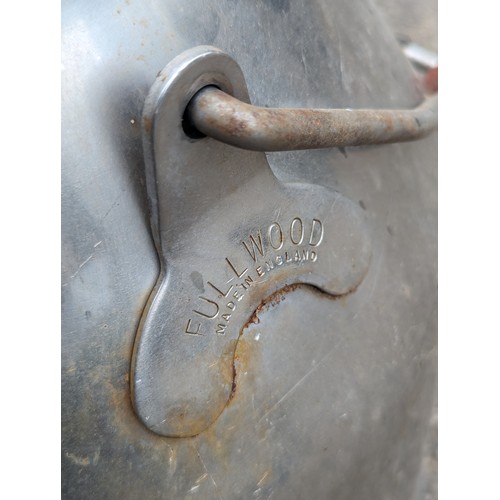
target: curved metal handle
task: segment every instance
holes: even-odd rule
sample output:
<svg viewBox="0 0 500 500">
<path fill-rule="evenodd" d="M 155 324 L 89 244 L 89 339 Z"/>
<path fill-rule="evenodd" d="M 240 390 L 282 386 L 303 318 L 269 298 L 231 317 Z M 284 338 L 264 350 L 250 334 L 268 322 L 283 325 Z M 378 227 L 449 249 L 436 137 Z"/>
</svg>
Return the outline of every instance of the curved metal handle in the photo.
<svg viewBox="0 0 500 500">
<path fill-rule="evenodd" d="M 186 111 L 188 118 L 199 132 L 225 143 L 244 149 L 267 152 L 336 147 L 368 145 L 411 141 L 424 137 L 437 128 L 438 106 L 437 95 L 429 97 L 415 110 L 323 109 L 264 108 L 242 102 L 214 87 L 210 86 L 202 89 L 193 97 Z"/>
</svg>

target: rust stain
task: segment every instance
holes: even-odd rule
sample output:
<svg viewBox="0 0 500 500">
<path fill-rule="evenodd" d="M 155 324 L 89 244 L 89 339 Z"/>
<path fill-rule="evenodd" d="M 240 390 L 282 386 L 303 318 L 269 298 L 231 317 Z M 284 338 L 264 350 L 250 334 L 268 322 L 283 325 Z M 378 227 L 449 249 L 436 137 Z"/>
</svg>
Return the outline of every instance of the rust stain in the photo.
<svg viewBox="0 0 500 500">
<path fill-rule="evenodd" d="M 189 109 L 196 127 L 200 132 L 232 145 L 246 149 L 265 151 L 294 150 L 329 147 L 343 147 L 415 140 L 431 132 L 436 126 L 435 120 L 428 118 L 421 127 L 415 125 L 414 117 L 425 116 L 424 108 L 432 106 L 433 101 L 414 110 L 379 110 L 365 109 L 351 110 L 335 109 L 267 108 L 257 107 L 240 101 L 212 86 L 207 86 L 199 91 L 191 102 Z"/>
<path fill-rule="evenodd" d="M 137 325 L 133 330 L 124 336 L 125 341 L 116 349 L 109 353 L 108 362 L 95 368 L 90 374 L 91 386 L 91 392 L 88 396 L 94 399 L 96 391 L 103 395 L 96 399 L 104 401 L 110 409 L 109 414 L 113 422 L 113 427 L 130 442 L 144 446 L 151 446 L 151 440 L 158 437 L 143 425 L 138 418 L 133 407 L 130 388 L 130 363 L 137 330 Z M 134 317 L 140 318 L 150 294 L 149 290 L 137 295 L 134 309 Z M 117 373 L 117 366 L 121 366 L 123 371 Z"/>
<path fill-rule="evenodd" d="M 425 78 L 425 84 L 426 88 L 429 92 L 434 93 L 438 92 L 438 67 L 434 67 L 436 68 L 432 68 L 426 73 Z"/>
<path fill-rule="evenodd" d="M 222 356 L 221 361 L 219 364 L 219 372 L 224 385 L 230 386 L 231 388 L 228 401 L 224 406 L 221 411 L 222 412 L 227 405 L 231 402 L 235 395 L 236 389 L 236 373 L 235 360 L 236 351 L 238 340 L 234 340 L 229 343 L 224 352 Z"/>
<path fill-rule="evenodd" d="M 229 440 L 227 423 L 235 433 L 241 430 L 242 423 L 250 419 L 245 410 L 244 399 L 238 399 L 239 392 L 245 387 L 245 396 L 250 393 L 261 363 L 262 345 L 251 336 L 244 337 L 245 330 L 253 324 L 260 324 L 260 315 L 277 306 L 286 299 L 287 295 L 299 288 L 304 287 L 322 296 L 335 300 L 344 299 L 351 291 L 344 295 L 332 296 L 310 285 L 296 283 L 287 285 L 265 298 L 242 327 L 238 338 L 228 342 L 220 359 L 213 363 L 211 373 L 216 387 L 223 383 L 225 397 L 211 400 L 211 405 L 207 405 L 207 413 L 202 416 L 191 416 L 189 400 L 180 403 L 175 409 L 171 409 L 165 416 L 172 429 L 176 429 L 178 435 L 184 439 L 199 437 L 212 442 L 215 449 L 221 448 L 220 442 Z M 130 375 L 128 369 L 118 384 L 112 384 L 102 371 L 98 375 L 101 384 L 104 383 L 113 412 L 116 427 L 135 441 L 158 436 L 141 424 L 133 408 L 130 391 Z M 219 424 L 221 415 L 230 405 L 234 405 L 231 414 L 222 426 L 225 434 L 222 438 L 217 435 L 221 430 Z M 116 354 L 117 358 L 131 359 L 132 345 L 124 345 L 122 352 Z M 141 313 L 148 296 L 141 298 L 140 305 Z M 180 438 L 160 438 L 169 441 Z M 138 426 L 143 431 L 138 433 Z M 204 429 L 197 433 L 197 429 Z"/>
<path fill-rule="evenodd" d="M 231 340 L 226 346 L 220 359 L 210 367 L 213 369 L 210 375 L 213 380 L 213 387 L 218 387 L 222 384 L 225 389 L 223 392 L 227 396 L 221 398 L 216 396 L 220 393 L 209 398 L 210 403 L 207 407 L 206 413 L 201 416 L 193 416 L 190 408 L 192 403 L 188 400 L 180 403 L 176 408 L 172 409 L 165 415 L 165 419 L 178 437 L 187 438 L 192 438 L 208 431 L 217 421 L 221 414 L 233 398 L 236 390 L 236 375 L 234 361 L 235 351 L 238 340 Z"/>
<path fill-rule="evenodd" d="M 241 329 L 239 337 L 236 343 L 233 360 L 233 379 L 231 396 L 228 405 L 237 394 L 239 385 L 240 375 L 243 372 L 253 373 L 251 372 L 258 369 L 259 363 L 261 344 L 251 339 L 245 338 L 244 331 L 253 324 L 259 324 L 261 315 L 270 309 L 275 307 L 285 300 L 288 294 L 300 288 L 305 288 L 322 297 L 337 301 L 345 305 L 348 297 L 358 288 L 356 287 L 341 295 L 332 295 L 325 292 L 314 286 L 300 283 L 294 284 L 286 285 L 263 300 Z"/>
<path fill-rule="evenodd" d="M 302 285 L 297 283 L 296 284 L 286 285 L 284 287 L 270 295 L 265 299 L 261 302 L 247 322 L 243 325 L 242 331 L 246 328 L 251 324 L 256 324 L 260 323 L 259 315 L 266 311 L 270 308 L 276 306 L 285 299 L 287 294 L 295 290 Z"/>
<path fill-rule="evenodd" d="M 145 117 L 143 121 L 143 125 L 144 129 L 147 133 L 150 133 L 152 129 L 152 119 L 148 117 Z"/>
<path fill-rule="evenodd" d="M 285 285 L 284 287 L 270 295 L 261 302 L 254 312 L 241 329 L 239 337 L 234 343 L 232 362 L 232 388 L 230 397 L 227 403 L 226 408 L 230 404 L 237 394 L 240 378 L 242 373 L 247 373 L 252 374 L 258 367 L 260 363 L 261 349 L 261 344 L 251 339 L 245 338 L 243 334 L 246 329 L 253 324 L 259 324 L 260 320 L 259 316 L 271 308 L 278 306 L 281 302 L 285 300 L 287 294 L 304 285 L 298 284 Z"/>
<path fill-rule="evenodd" d="M 94 367 L 82 374 L 84 386 L 82 407 L 93 410 L 103 418 L 99 421 L 106 429 L 104 434 L 110 438 L 110 446 L 125 449 L 133 449 L 137 456 L 148 456 L 152 461 L 165 464 L 166 473 L 171 477 L 180 463 L 185 470 L 199 470 L 198 456 L 185 441 L 173 438 L 163 438 L 152 432 L 142 424 L 136 414 L 132 404 L 130 388 L 130 364 L 133 342 L 136 332 L 135 324 L 132 329 L 123 333 L 122 340 L 107 353 L 105 362 Z M 80 467 L 96 465 L 99 459 L 99 449 L 93 456 L 86 453 L 80 453 L 76 450 L 71 450 L 75 455 L 67 457 Z M 136 317 L 140 317 L 150 292 L 138 295 L 133 307 Z M 83 411 L 82 424 L 87 426 L 88 415 Z M 154 492 L 150 494 L 146 491 L 143 495 L 148 498 L 154 496 Z"/>
<path fill-rule="evenodd" d="M 130 384 L 129 364 L 123 364 L 124 370 L 117 375 L 117 363 L 130 362 L 132 350 L 131 342 L 125 342 L 111 354 L 109 364 L 97 367 L 93 373 L 93 382 L 88 398 L 96 398 L 95 393 L 100 395 L 99 400 L 105 397 L 117 442 L 124 442 L 135 447 L 150 455 L 154 455 L 164 462 L 169 475 L 173 474 L 176 469 L 189 470 L 198 470 L 201 457 L 213 457 L 229 475 L 234 465 L 236 446 L 243 430 L 255 422 L 254 417 L 248 406 L 249 396 L 261 363 L 262 343 L 255 340 L 253 335 L 244 335 L 246 329 L 252 325 L 260 322 L 259 316 L 286 300 L 288 294 L 301 287 L 305 287 L 328 298 L 337 299 L 312 287 L 299 284 L 294 284 L 286 286 L 267 297 L 256 309 L 249 319 L 243 326 L 237 339 L 228 342 L 221 359 L 213 367 L 213 376 L 229 388 L 230 397 L 213 412 L 215 417 L 211 426 L 196 437 L 185 439 L 160 437 L 147 429 L 138 419 L 133 409 L 130 394 Z M 251 466 L 257 488 L 267 488 L 273 481 L 273 473 L 272 464 L 265 460 Z M 179 406 L 174 414 L 168 416 L 173 424 L 185 429 L 188 403 Z M 146 294 L 138 300 L 137 311 L 139 317 L 150 294 Z M 202 472 L 195 484 L 201 483 L 209 472 Z M 232 406 L 226 415 L 221 416 L 228 406 Z M 135 330 L 132 335 L 128 334 L 123 338 L 135 337 Z M 263 427 L 257 432 L 264 432 Z"/>
<path fill-rule="evenodd" d="M 217 463 L 222 474 L 230 474 L 234 466 L 235 452 L 241 442 L 242 429 L 252 427 L 254 415 L 249 409 L 249 399 L 248 395 L 252 393 L 254 373 L 256 375 L 260 361 L 259 352 L 260 345 L 251 339 L 242 338 L 231 341 L 225 353 L 224 359 L 228 361 L 230 370 L 225 373 L 231 377 L 225 380 L 232 384 L 232 391 L 229 400 L 220 410 L 220 414 L 209 427 L 191 440 L 192 446 L 212 462 Z M 252 466 L 256 469 L 255 476 L 255 482 L 264 477 L 265 471 L 269 469 L 269 464 L 259 464 Z"/>
</svg>

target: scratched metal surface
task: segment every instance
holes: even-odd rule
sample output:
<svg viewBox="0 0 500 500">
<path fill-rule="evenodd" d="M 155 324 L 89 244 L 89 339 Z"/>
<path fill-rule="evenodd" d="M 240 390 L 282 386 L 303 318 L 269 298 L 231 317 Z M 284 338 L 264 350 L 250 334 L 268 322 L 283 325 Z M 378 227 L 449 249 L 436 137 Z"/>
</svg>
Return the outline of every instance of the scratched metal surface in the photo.
<svg viewBox="0 0 500 500">
<path fill-rule="evenodd" d="M 419 471 L 433 401 L 436 366 L 436 270 L 437 140 L 434 135 L 415 144 L 268 154 L 273 171 L 281 180 L 317 183 L 337 190 L 361 205 L 371 234 L 373 257 L 369 272 L 357 292 L 340 301 L 301 286 L 268 305 L 244 332 L 235 355 L 238 369 L 236 392 L 228 408 L 208 431 L 189 439 L 162 438 L 145 429 L 131 408 L 129 378 L 131 353 L 139 318 L 160 269 L 149 227 L 139 124 L 144 99 L 159 70 L 174 56 L 195 45 L 212 44 L 231 54 L 243 68 L 252 102 L 258 105 L 317 107 L 413 107 L 421 100 L 410 69 L 390 30 L 372 4 L 363 0 L 330 2 L 267 1 L 126 2 L 68 2 L 63 5 L 63 79 L 62 406 L 63 498 L 291 498 L 424 498 Z"/>
</svg>

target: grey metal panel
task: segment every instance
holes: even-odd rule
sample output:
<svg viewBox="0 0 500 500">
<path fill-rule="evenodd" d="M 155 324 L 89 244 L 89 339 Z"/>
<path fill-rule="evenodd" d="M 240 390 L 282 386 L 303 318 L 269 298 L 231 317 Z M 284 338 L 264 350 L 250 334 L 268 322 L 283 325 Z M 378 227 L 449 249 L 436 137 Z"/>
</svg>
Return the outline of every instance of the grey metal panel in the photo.
<svg viewBox="0 0 500 500">
<path fill-rule="evenodd" d="M 231 404 L 209 431 L 191 439 L 163 439 L 144 428 L 130 405 L 129 373 L 132 347 L 142 311 L 160 269 L 149 227 L 139 124 L 144 99 L 156 75 L 174 56 L 195 45 L 213 44 L 232 55 L 243 68 L 252 103 L 280 107 L 414 107 L 421 99 L 410 68 L 389 30 L 371 4 L 360 0 L 334 2 L 173 2 L 68 2 L 63 5 L 63 114 L 62 425 L 63 494 L 64 498 L 271 498 L 411 498 L 415 490 L 434 392 L 436 356 L 436 136 L 411 144 L 378 147 L 268 154 L 273 173 L 283 181 L 317 183 L 334 189 L 362 205 L 370 229 L 373 257 L 369 272 L 358 291 L 343 301 L 333 301 L 308 288 L 299 288 L 260 315 L 260 322 L 245 330 L 239 354 L 241 379 Z"/>
</svg>

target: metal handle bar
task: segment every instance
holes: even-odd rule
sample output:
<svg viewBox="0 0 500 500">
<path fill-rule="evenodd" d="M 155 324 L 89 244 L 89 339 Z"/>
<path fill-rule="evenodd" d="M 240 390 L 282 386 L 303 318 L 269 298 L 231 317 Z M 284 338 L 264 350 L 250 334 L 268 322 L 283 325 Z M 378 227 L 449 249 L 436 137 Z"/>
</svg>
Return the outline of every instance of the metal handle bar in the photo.
<svg viewBox="0 0 500 500">
<path fill-rule="evenodd" d="M 412 110 L 325 109 L 263 108 L 242 102 L 214 87 L 210 86 L 200 90 L 189 103 L 187 110 L 187 116 L 197 130 L 208 136 L 228 144 L 244 149 L 269 152 L 334 147 L 341 147 L 392 143 L 416 140 L 429 134 L 437 128 L 438 108 L 437 95 L 429 97 L 418 107 Z"/>
</svg>

